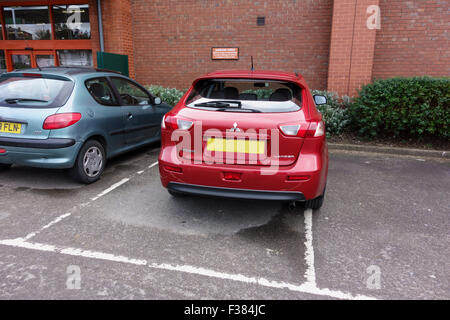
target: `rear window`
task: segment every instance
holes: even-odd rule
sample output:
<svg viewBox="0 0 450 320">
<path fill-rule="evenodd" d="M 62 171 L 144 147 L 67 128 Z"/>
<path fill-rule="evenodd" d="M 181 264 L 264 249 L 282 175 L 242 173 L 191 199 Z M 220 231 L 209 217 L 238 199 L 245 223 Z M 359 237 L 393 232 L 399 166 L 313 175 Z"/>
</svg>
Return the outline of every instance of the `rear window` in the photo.
<svg viewBox="0 0 450 320">
<path fill-rule="evenodd" d="M 9 75 L 0 77 L 0 106 L 16 107 L 47 108 L 54 108 L 63 106 L 70 96 L 73 89 L 74 83 L 70 80 L 64 77 L 54 76 L 37 75 L 33 74 L 32 76 L 14 76 Z"/>
<path fill-rule="evenodd" d="M 300 110 L 302 105 L 301 96 L 301 88 L 294 83 L 288 82 L 267 80 L 245 79 L 214 79 L 200 81 L 195 86 L 186 103 L 188 107 L 220 111 L 233 112 L 290 112 Z"/>
</svg>

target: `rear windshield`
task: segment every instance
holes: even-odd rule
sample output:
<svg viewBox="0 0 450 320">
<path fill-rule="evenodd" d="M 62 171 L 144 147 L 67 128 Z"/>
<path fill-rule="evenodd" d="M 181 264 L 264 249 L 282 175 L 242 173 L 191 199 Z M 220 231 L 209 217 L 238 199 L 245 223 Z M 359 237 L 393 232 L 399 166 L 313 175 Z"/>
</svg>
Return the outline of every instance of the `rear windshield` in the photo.
<svg viewBox="0 0 450 320">
<path fill-rule="evenodd" d="M 70 80 L 66 78 L 54 76 L 51 78 L 32 76 L 7 76 L 3 75 L 0 79 L 0 106 L 16 107 L 47 108 L 53 108 L 60 107 L 65 104 L 73 89 L 74 83 Z"/>
<path fill-rule="evenodd" d="M 290 82 L 249 79 L 214 79 L 200 81 L 195 86 L 186 103 L 188 107 L 228 112 L 290 112 L 300 110 L 302 105 L 301 96 L 301 88 L 295 84 Z"/>
</svg>

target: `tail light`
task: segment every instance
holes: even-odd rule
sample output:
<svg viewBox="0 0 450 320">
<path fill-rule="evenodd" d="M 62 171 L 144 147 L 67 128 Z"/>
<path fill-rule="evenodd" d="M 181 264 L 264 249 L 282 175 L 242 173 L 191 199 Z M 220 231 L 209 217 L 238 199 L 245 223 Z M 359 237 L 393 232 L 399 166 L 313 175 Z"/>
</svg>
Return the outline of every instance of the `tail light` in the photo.
<svg viewBox="0 0 450 320">
<path fill-rule="evenodd" d="M 2 154 L 6 153 L 6 149 L 0 148 L 0 154 Z"/>
<path fill-rule="evenodd" d="M 188 120 L 184 119 L 177 119 L 176 117 L 168 115 L 165 115 L 162 120 L 161 126 L 163 129 L 178 130 L 176 129 L 185 130 L 189 130 L 193 125 L 193 121 Z"/>
<path fill-rule="evenodd" d="M 43 125 L 43 129 L 46 130 L 51 130 L 65 128 L 70 126 L 78 122 L 81 118 L 82 117 L 80 113 L 62 113 L 58 114 L 55 114 L 50 116 L 46 118 Z"/>
<path fill-rule="evenodd" d="M 279 126 L 283 134 L 288 136 L 309 137 L 320 137 L 325 135 L 325 125 L 323 121 L 316 122 L 314 121 L 307 123 L 307 122 L 299 124 L 284 124 Z"/>
</svg>

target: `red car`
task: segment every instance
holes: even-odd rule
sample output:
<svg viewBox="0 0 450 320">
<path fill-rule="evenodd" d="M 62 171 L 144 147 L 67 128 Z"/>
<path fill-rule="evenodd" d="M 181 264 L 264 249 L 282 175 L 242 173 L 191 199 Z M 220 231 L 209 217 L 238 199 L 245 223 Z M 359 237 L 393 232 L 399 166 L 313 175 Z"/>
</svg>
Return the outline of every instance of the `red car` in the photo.
<svg viewBox="0 0 450 320">
<path fill-rule="evenodd" d="M 292 205 L 299 201 L 304 202 L 307 208 L 317 209 L 321 207 L 324 199 L 328 167 L 328 151 L 326 142 L 325 127 L 322 116 L 315 106 L 328 102 L 324 96 L 312 96 L 306 82 L 300 74 L 270 71 L 221 71 L 208 74 L 194 81 L 192 86 L 173 109 L 164 116 L 161 126 L 161 149 L 159 157 L 159 167 L 162 184 L 174 196 L 185 194 L 251 199 L 289 201 Z"/>
</svg>

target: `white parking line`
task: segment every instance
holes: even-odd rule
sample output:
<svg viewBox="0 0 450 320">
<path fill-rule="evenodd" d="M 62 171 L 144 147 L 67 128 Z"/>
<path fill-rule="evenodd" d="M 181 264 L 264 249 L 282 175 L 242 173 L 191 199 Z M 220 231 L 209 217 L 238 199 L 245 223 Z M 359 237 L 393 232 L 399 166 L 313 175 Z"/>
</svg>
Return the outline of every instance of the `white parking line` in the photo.
<svg viewBox="0 0 450 320">
<path fill-rule="evenodd" d="M 54 245 L 33 242 L 29 242 L 30 239 L 46 229 L 56 224 L 72 214 L 69 212 L 58 217 L 37 231 L 33 232 L 22 238 L 4 240 L 0 240 L 0 245 L 60 254 L 122 263 L 145 266 L 155 269 L 178 272 L 197 275 L 224 280 L 234 281 L 266 287 L 281 289 L 287 289 L 291 291 L 296 292 L 342 299 L 356 299 L 371 300 L 376 298 L 363 295 L 354 295 L 337 290 L 323 289 L 317 287 L 316 283 L 312 229 L 312 210 L 308 209 L 304 211 L 305 234 L 305 259 L 307 268 L 304 275 L 306 282 L 299 285 L 290 283 L 274 281 L 259 277 L 250 277 L 240 274 L 231 274 L 195 266 L 185 265 L 174 265 L 162 263 L 150 263 L 146 260 L 130 258 L 97 251 L 85 250 L 80 248 L 62 247 L 58 247 Z M 83 207 L 111 192 L 127 182 L 133 177 L 133 175 L 128 178 L 123 179 L 100 193 L 88 202 L 81 205 Z M 155 167 L 159 162 L 155 162 L 148 166 L 148 169 Z M 140 170 L 136 174 L 141 174 L 146 170 Z"/>
<path fill-rule="evenodd" d="M 305 277 L 308 283 L 312 285 L 316 286 L 316 279 L 314 263 L 313 235 L 312 234 L 312 209 L 306 209 L 304 212 L 305 236 L 305 260 L 307 268 L 305 272 Z"/>
<path fill-rule="evenodd" d="M 131 176 L 127 178 L 125 178 L 118 182 L 112 185 L 108 188 L 103 191 L 96 196 L 90 199 L 91 200 L 82 204 L 81 203 L 81 207 L 84 207 L 113 191 L 122 185 L 128 182 L 134 175 Z M 28 240 L 32 238 L 44 230 L 58 223 L 72 214 L 73 213 L 69 212 L 59 216 L 43 227 L 37 231 L 32 232 L 27 235 L 23 238 L 18 238 L 21 239 Z M 158 164 L 158 162 L 156 162 L 151 164 L 148 168 L 152 168 Z M 135 173 L 140 175 L 141 174 L 145 172 L 145 170 L 142 170 Z M 72 209 L 74 211 L 76 207 Z"/>
<path fill-rule="evenodd" d="M 149 166 L 147 167 L 150 169 L 156 166 L 157 164 L 158 166 L 158 161 L 156 161 L 156 162 L 152 164 Z"/>
<path fill-rule="evenodd" d="M 313 284 L 307 282 L 299 285 L 290 283 L 274 281 L 260 277 L 251 277 L 240 274 L 231 274 L 194 266 L 186 265 L 174 265 L 162 263 L 150 263 L 146 260 L 140 259 L 135 259 L 97 251 L 86 250 L 78 248 L 64 247 L 58 247 L 54 245 L 28 242 L 21 238 L 16 239 L 1 240 L 0 245 L 15 247 L 60 254 L 116 262 L 130 264 L 134 265 L 147 266 L 153 269 L 178 272 L 197 275 L 226 280 L 244 283 L 279 289 L 287 289 L 294 292 L 303 293 L 341 299 L 354 299 L 371 300 L 376 298 L 363 295 L 354 295 L 335 290 L 323 289 L 318 288 Z"/>
<path fill-rule="evenodd" d="M 58 217 L 46 225 L 41 228 L 40 230 L 33 232 L 32 232 L 23 238 L 24 240 L 28 240 L 35 236 L 44 230 L 48 228 L 66 218 L 70 216 L 72 214 L 69 212 Z"/>
<path fill-rule="evenodd" d="M 130 180 L 130 178 L 125 178 L 120 181 L 114 184 L 110 187 L 100 193 L 96 196 L 92 198 L 91 197 L 91 202 L 95 201 L 101 197 L 107 194 L 116 189 L 122 185 Z"/>
</svg>

